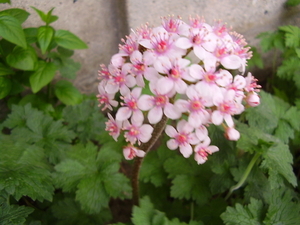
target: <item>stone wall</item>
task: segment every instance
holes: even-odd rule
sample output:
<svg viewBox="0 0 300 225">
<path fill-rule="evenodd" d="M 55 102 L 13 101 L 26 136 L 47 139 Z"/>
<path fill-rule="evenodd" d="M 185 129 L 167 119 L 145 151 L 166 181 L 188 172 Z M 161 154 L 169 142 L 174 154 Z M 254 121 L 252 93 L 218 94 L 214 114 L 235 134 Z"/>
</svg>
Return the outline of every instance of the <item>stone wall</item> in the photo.
<svg viewBox="0 0 300 225">
<path fill-rule="evenodd" d="M 30 6 L 33 6 L 43 11 L 48 11 L 55 6 L 53 14 L 59 16 L 59 20 L 52 24 L 57 29 L 65 29 L 71 31 L 85 41 L 88 45 L 89 49 L 76 51 L 74 59 L 82 64 L 82 67 L 78 74 L 75 84 L 85 93 L 96 93 L 97 87 L 97 72 L 100 63 L 108 64 L 111 56 L 118 51 L 118 46 L 122 37 L 129 33 L 130 28 L 134 29 L 147 22 L 155 26 L 159 25 L 161 17 L 169 15 L 181 16 L 186 22 L 189 15 L 196 15 L 203 16 L 209 24 L 213 23 L 215 19 L 220 19 L 228 24 L 232 26 L 233 30 L 237 31 L 245 36 L 249 44 L 256 46 L 259 42 L 255 38 L 259 33 L 276 29 L 279 25 L 294 24 L 300 25 L 300 7 L 287 8 L 283 5 L 287 0 L 78 0 L 74 2 L 73 0 L 11 0 L 11 5 L 5 4 L 0 4 L 1 9 L 12 8 L 23 8 L 32 14 L 24 24 L 25 27 L 38 26 L 43 24 L 35 12 Z"/>
</svg>

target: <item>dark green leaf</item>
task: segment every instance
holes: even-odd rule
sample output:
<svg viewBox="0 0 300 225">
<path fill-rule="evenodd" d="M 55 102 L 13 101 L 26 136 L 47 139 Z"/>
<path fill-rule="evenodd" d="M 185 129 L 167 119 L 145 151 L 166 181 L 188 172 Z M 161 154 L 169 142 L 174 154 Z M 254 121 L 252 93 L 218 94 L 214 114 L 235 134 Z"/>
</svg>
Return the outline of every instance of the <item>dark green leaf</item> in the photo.
<svg viewBox="0 0 300 225">
<path fill-rule="evenodd" d="M 2 99 L 8 95 L 10 93 L 12 85 L 11 80 L 5 77 L 0 77 L 0 99 Z"/>
<path fill-rule="evenodd" d="M 74 53 L 74 51 L 72 50 L 67 49 L 60 46 L 59 47 L 58 45 L 57 50 L 62 56 L 69 57 L 71 57 Z"/>
<path fill-rule="evenodd" d="M 59 80 L 55 85 L 55 90 L 54 88 L 55 94 L 60 101 L 67 105 L 75 105 L 81 103 L 83 98 L 82 94 L 81 94 L 77 88 L 75 88 L 71 82 L 64 80 Z"/>
<path fill-rule="evenodd" d="M 85 42 L 82 41 L 82 40 L 72 33 L 66 30 L 57 30 L 55 33 L 55 40 L 58 45 L 67 49 L 73 50 L 76 49 L 84 49 L 88 48 L 88 47 Z"/>
<path fill-rule="evenodd" d="M 30 76 L 30 84 L 33 92 L 35 93 L 37 92 L 46 85 L 51 82 L 55 75 L 57 67 L 51 62 L 39 61 L 38 65 L 38 69 Z"/>
<path fill-rule="evenodd" d="M 34 209 L 29 207 L 13 205 L 9 205 L 6 203 L 2 203 L 0 209 L 0 219 L 1 225 L 17 225 L 24 224 L 28 215 L 34 211 Z"/>
<path fill-rule="evenodd" d="M 54 216 L 58 219 L 57 225 L 69 225 L 98 224 L 105 224 L 109 221 L 111 220 L 111 213 L 109 209 L 105 209 L 101 210 L 101 212 L 97 214 L 88 214 L 81 210 L 80 208 L 80 204 L 77 202 L 72 198 L 66 198 L 62 200 L 61 200 L 54 204 L 51 208 L 52 211 Z"/>
<path fill-rule="evenodd" d="M 11 9 L 7 9 L 0 12 L 0 15 L 4 13 L 6 13 L 14 17 L 19 20 L 21 24 L 26 21 L 28 17 L 31 14 L 26 11 L 22 9 L 17 8 L 13 8 Z"/>
<path fill-rule="evenodd" d="M 38 30 L 37 39 L 43 55 L 44 54 L 45 54 L 52 40 L 54 33 L 54 29 L 50 26 L 42 26 L 38 28 Z"/>
<path fill-rule="evenodd" d="M 33 47 L 29 46 L 28 47 L 27 49 L 24 49 L 18 46 L 16 46 L 13 50 L 6 58 L 7 64 L 14 68 L 22 70 L 33 70 L 36 68 L 37 62 L 37 56 L 35 51 Z"/>
<path fill-rule="evenodd" d="M 12 16 L 8 15 L 0 15 L 0 36 L 1 36 L 5 39 L 25 49 L 27 48 L 27 45 L 24 33 L 20 23 L 19 20 Z"/>
<path fill-rule="evenodd" d="M 16 73 L 11 69 L 11 68 L 4 64 L 0 62 L 0 76 L 8 75 Z"/>
</svg>

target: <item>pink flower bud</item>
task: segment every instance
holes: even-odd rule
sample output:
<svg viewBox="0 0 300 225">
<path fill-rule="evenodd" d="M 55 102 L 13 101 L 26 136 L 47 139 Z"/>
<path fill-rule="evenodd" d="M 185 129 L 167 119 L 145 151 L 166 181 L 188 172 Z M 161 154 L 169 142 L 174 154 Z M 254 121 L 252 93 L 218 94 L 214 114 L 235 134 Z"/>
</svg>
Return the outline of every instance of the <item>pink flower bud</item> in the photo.
<svg viewBox="0 0 300 225">
<path fill-rule="evenodd" d="M 246 97 L 246 101 L 249 106 L 254 107 L 259 105 L 260 104 L 260 100 L 259 96 L 255 93 L 251 93 Z"/>
<path fill-rule="evenodd" d="M 240 137 L 240 133 L 235 129 L 231 127 L 230 127 L 226 128 L 226 130 L 225 137 L 229 140 L 233 141 L 237 141 Z"/>
</svg>

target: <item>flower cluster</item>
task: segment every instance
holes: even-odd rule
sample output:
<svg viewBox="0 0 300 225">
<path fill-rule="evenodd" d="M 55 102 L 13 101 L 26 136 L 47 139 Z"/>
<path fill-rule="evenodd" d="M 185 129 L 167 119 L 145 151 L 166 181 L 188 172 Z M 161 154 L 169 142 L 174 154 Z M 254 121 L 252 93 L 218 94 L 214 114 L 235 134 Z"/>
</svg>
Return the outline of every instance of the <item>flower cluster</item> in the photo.
<svg viewBox="0 0 300 225">
<path fill-rule="evenodd" d="M 193 154 L 198 164 L 204 163 L 209 155 L 219 150 L 218 147 L 210 145 L 210 140 L 207 128 L 208 124 L 223 125 L 225 129 L 225 136 L 230 140 L 238 140 L 240 136 L 239 132 L 235 129 L 234 121 L 232 117 L 243 112 L 246 106 L 256 106 L 261 102 L 257 93 L 260 87 L 254 77 L 249 73 L 244 77 L 246 64 L 251 55 L 244 39 L 241 35 L 231 31 L 224 23 L 217 21 L 212 27 L 199 17 L 190 17 L 187 24 L 180 19 L 170 16 L 162 18 L 162 25 L 153 28 L 146 25 L 130 33 L 119 47 L 119 52 L 112 56 L 109 66 L 101 65 L 99 72 L 98 100 L 103 109 L 113 110 L 113 107 L 118 107 L 115 117 L 108 113 L 109 120 L 106 124 L 106 129 L 116 141 L 122 132 L 128 144 L 122 151 L 126 159 L 131 159 L 137 156 L 142 158 L 146 153 L 138 147 L 143 143 L 147 143 L 153 134 L 154 125 L 160 122 L 164 116 L 174 121 L 176 128 L 171 125 L 166 125 L 165 132 L 171 138 L 167 143 L 168 148 L 172 150 L 179 149 L 182 155 L 187 158 Z M 120 106 L 117 100 L 118 97 L 121 101 Z"/>
</svg>

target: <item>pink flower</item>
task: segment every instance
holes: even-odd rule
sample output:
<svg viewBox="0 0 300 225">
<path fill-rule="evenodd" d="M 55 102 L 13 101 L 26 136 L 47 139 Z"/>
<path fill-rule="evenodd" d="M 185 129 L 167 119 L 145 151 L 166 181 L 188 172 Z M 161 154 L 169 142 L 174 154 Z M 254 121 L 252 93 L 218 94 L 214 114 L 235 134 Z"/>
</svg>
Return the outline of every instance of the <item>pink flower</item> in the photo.
<svg viewBox="0 0 300 225">
<path fill-rule="evenodd" d="M 218 147 L 213 145 L 209 145 L 210 143 L 210 138 L 208 137 L 206 137 L 202 142 L 195 146 L 194 150 L 195 152 L 194 156 L 195 162 L 196 160 L 198 164 L 202 164 L 206 162 L 208 158 L 207 157 L 213 153 L 219 151 L 219 149 Z"/>
<path fill-rule="evenodd" d="M 115 119 L 111 116 L 112 115 L 108 113 L 109 120 L 106 123 L 106 128 L 105 130 L 109 132 L 109 135 L 113 137 L 116 142 L 117 140 L 117 139 L 120 134 L 121 129 L 122 125 L 122 122 L 120 121 L 113 120 Z"/>
<path fill-rule="evenodd" d="M 243 107 L 242 105 L 235 102 L 234 97 L 235 99 L 235 94 L 234 90 L 230 90 L 226 91 L 223 91 L 223 94 L 219 94 L 214 97 L 213 102 L 214 100 L 214 105 L 217 106 L 217 110 L 213 111 L 212 114 L 211 118 L 212 122 L 216 125 L 220 125 L 225 119 L 225 121 L 229 127 L 233 127 L 234 123 L 232 117 L 232 115 L 237 114 L 241 112 Z"/>
<path fill-rule="evenodd" d="M 164 76 L 158 79 L 157 84 L 157 91 L 162 94 L 166 94 L 173 90 L 173 88 L 176 92 L 181 94 L 185 92 L 187 85 L 185 81 L 183 80 L 193 80 L 193 78 L 188 74 L 187 67 L 190 63 L 190 61 L 189 60 L 180 58 L 170 59 L 166 57 L 161 57 L 160 60 L 155 63 L 154 66 L 157 71 L 162 74 L 166 74 L 168 76 Z"/>
<path fill-rule="evenodd" d="M 116 114 L 116 120 L 118 120 L 123 121 L 129 119 L 131 115 L 132 116 L 132 120 L 137 121 L 142 121 L 144 118 L 143 114 L 138 107 L 137 102 L 142 90 L 140 87 L 137 87 L 133 89 L 131 93 L 128 93 L 124 98 L 123 96 L 124 104 L 120 103 L 124 106 L 120 108 L 119 108 Z"/>
<path fill-rule="evenodd" d="M 131 120 L 131 125 L 128 120 L 127 120 L 123 122 L 123 127 L 122 129 L 128 131 L 126 132 L 125 132 L 124 136 L 127 142 L 130 142 L 133 146 L 137 141 L 140 146 L 141 143 L 145 143 L 149 141 L 152 135 L 153 129 L 154 128 L 150 125 L 148 124 L 142 124 L 143 120 L 137 121 L 135 121 Z"/>
<path fill-rule="evenodd" d="M 108 109 L 112 110 L 113 109 L 112 106 L 115 107 L 119 106 L 118 105 L 118 103 L 115 99 L 114 101 L 115 94 L 110 94 L 106 93 L 106 92 L 103 86 L 103 83 L 99 83 L 98 88 L 99 94 L 97 96 L 99 104 L 98 106 L 104 105 L 104 107 L 102 109 L 103 111 L 108 108 Z"/>
<path fill-rule="evenodd" d="M 173 138 L 167 141 L 167 145 L 169 149 L 174 150 L 178 148 L 179 146 L 179 149 L 182 155 L 186 158 L 187 158 L 192 154 L 193 150 L 191 144 L 193 145 L 198 143 L 199 141 L 195 134 L 196 133 L 193 133 L 194 128 L 188 123 L 184 120 L 180 120 L 177 125 L 177 132 L 176 130 L 173 126 L 169 125 L 167 125 L 165 131 L 168 136 Z"/>
<path fill-rule="evenodd" d="M 138 157 L 144 157 L 146 153 L 144 151 L 140 150 L 135 147 L 131 145 L 129 145 L 123 148 L 123 154 L 126 160 L 131 160 L 137 156 Z"/>
<path fill-rule="evenodd" d="M 206 109 L 207 106 L 212 106 L 211 98 L 210 97 L 206 97 L 207 92 L 203 89 L 202 89 L 198 91 L 195 85 L 192 85 L 187 88 L 186 94 L 188 98 L 188 100 L 179 99 L 175 102 L 175 106 L 182 112 L 189 112 L 188 121 L 190 125 L 196 128 L 203 124 L 207 123 L 210 118 L 210 115 Z"/>
</svg>

